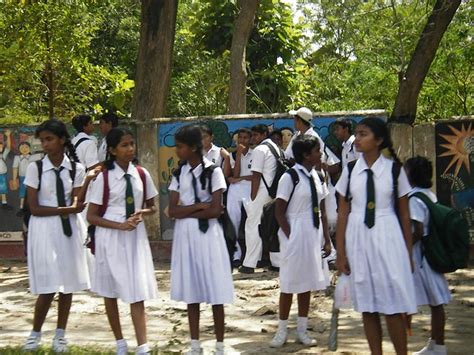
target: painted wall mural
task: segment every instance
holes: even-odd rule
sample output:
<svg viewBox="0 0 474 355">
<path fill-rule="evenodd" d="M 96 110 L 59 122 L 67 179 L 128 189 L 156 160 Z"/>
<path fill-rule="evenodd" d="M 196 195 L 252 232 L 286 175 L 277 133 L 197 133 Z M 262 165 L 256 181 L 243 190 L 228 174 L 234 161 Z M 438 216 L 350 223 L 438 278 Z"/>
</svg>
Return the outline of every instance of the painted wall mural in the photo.
<svg viewBox="0 0 474 355">
<path fill-rule="evenodd" d="M 287 117 L 274 119 L 247 119 L 225 120 L 214 120 L 194 122 L 185 121 L 181 121 L 159 124 L 158 135 L 159 159 L 159 178 L 161 235 L 163 240 L 171 240 L 173 231 L 173 223 L 171 219 L 167 217 L 164 211 L 169 202 L 169 194 L 168 187 L 171 180 L 173 170 L 177 165 L 178 161 L 175 152 L 175 146 L 174 135 L 179 128 L 187 124 L 196 123 L 206 124 L 213 130 L 214 138 L 214 144 L 232 151 L 235 147 L 236 133 L 239 128 L 245 127 L 249 128 L 257 124 L 264 124 L 268 126 L 270 131 L 277 130 L 281 130 L 283 137 L 283 148 L 286 148 L 294 132 L 293 118 Z M 313 118 L 313 124 L 317 132 L 326 143 L 336 154 L 340 155 L 340 144 L 335 137 L 333 133 L 333 124 L 337 118 L 342 116 L 326 116 Z M 342 117 L 351 119 L 355 123 L 359 121 L 366 116 L 350 114 Z M 385 115 L 380 117 L 386 119 Z"/>
<path fill-rule="evenodd" d="M 474 120 L 462 120 L 458 121 L 438 122 L 435 127 L 436 143 L 436 160 L 437 194 L 441 203 L 452 206 L 461 211 L 468 222 L 470 227 L 470 236 L 471 244 L 474 243 L 474 137 Z"/>
</svg>

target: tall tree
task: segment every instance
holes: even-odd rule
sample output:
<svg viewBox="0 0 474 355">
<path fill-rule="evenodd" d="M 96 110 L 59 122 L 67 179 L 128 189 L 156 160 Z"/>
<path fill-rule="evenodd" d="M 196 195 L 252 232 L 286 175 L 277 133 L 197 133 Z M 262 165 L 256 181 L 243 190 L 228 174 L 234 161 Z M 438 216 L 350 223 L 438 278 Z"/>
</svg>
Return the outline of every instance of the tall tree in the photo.
<svg viewBox="0 0 474 355">
<path fill-rule="evenodd" d="M 461 3 L 461 0 L 437 0 L 435 4 L 432 12 L 421 34 L 406 71 L 399 76 L 399 87 L 397 96 L 390 120 L 394 122 L 413 124 L 416 116 L 418 97 L 426 76 L 434 59 L 441 40 L 456 12 Z"/>
<path fill-rule="evenodd" d="M 140 40 L 135 85 L 134 97 L 132 104 L 132 118 L 139 120 L 144 120 L 150 118 L 164 116 L 170 81 L 173 48 L 178 4 L 178 0 L 142 0 L 142 4 Z"/>
<path fill-rule="evenodd" d="M 237 5 L 239 11 L 234 24 L 234 30 L 232 39 L 230 65 L 229 97 L 228 106 L 228 113 L 246 113 L 247 70 L 246 69 L 246 49 L 248 41 L 254 25 L 255 17 L 259 4 L 259 0 L 238 0 Z"/>
</svg>

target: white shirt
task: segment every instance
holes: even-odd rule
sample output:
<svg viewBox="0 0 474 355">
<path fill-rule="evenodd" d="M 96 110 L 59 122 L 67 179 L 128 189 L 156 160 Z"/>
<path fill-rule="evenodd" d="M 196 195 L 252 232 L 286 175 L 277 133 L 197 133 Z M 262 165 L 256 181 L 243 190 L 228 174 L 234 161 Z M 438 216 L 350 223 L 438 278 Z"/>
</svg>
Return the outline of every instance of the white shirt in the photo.
<svg viewBox="0 0 474 355">
<path fill-rule="evenodd" d="M 321 153 L 321 161 L 327 165 L 331 166 L 340 162 L 339 158 L 328 148 L 326 148 L 325 143 L 319 135 L 314 129 L 315 128 L 311 127 L 304 133 L 304 135 L 313 136 L 319 140 Z M 293 143 L 294 139 L 302 133 L 299 131 L 294 134 L 289 143 L 285 151 L 286 158 L 290 159 L 294 159 L 292 148 Z"/>
<path fill-rule="evenodd" d="M 247 154 L 242 154 L 241 156 L 240 173 L 239 177 L 249 176 L 252 175 L 251 169 L 252 159 L 252 155 L 253 149 L 249 148 Z M 235 161 L 232 153 L 230 156 L 230 164 L 232 169 L 234 169 L 235 165 Z"/>
<path fill-rule="evenodd" d="M 89 168 L 99 163 L 98 157 L 97 146 L 97 142 L 95 137 L 88 135 L 83 132 L 79 132 L 72 140 L 72 144 L 74 145 L 82 138 L 87 138 L 87 140 L 81 142 L 76 149 L 76 153 L 78 157 L 80 162 L 87 168 Z"/>
<path fill-rule="evenodd" d="M 359 159 L 361 153 L 356 150 L 354 146 L 355 136 L 353 135 L 348 138 L 348 140 L 342 143 L 342 151 L 341 155 L 342 161 L 342 168 L 346 167 L 349 162 Z"/>
<path fill-rule="evenodd" d="M 195 197 L 192 182 L 192 175 L 194 175 L 197 181 L 197 188 L 198 196 L 201 202 L 212 202 L 212 195 L 209 191 L 208 185 L 209 181 L 207 180 L 203 190 L 200 178 L 200 176 L 203 170 L 201 163 L 192 170 L 191 167 L 188 163 L 181 167 L 181 172 L 179 182 L 174 175 L 168 190 L 179 192 L 179 201 L 181 206 L 187 206 L 195 204 Z M 213 172 L 211 180 L 212 182 L 212 192 L 220 190 L 226 191 L 226 185 L 225 178 L 221 168 L 217 167 Z M 204 157 L 204 163 L 205 167 L 209 167 L 212 163 Z"/>
<path fill-rule="evenodd" d="M 23 177 L 25 176 L 27 171 L 28 165 L 32 162 L 36 161 L 41 160 L 42 156 L 42 154 L 38 153 L 35 154 L 19 155 L 14 156 L 13 166 L 11 166 L 15 169 L 18 169 L 18 176 Z"/>
<path fill-rule="evenodd" d="M 126 215 L 126 200 L 125 202 L 126 186 L 125 171 L 114 162 L 114 169 L 108 171 L 109 198 L 107 208 L 105 215 L 115 215 L 125 219 Z M 132 176 L 131 180 L 133 192 L 135 211 L 142 209 L 143 205 L 143 184 L 137 169 L 134 165 L 130 163 L 126 173 Z M 92 183 L 88 195 L 88 202 L 98 205 L 102 205 L 103 201 L 104 185 L 104 176 L 101 172 Z M 153 198 L 159 194 L 148 171 L 143 167 L 146 179 L 146 194 L 145 199 L 148 200 Z"/>
<path fill-rule="evenodd" d="M 423 236 L 427 236 L 429 233 L 429 225 L 430 217 L 429 210 L 425 203 L 419 199 L 415 197 L 409 198 L 410 219 L 419 222 L 423 224 L 423 228 L 424 232 Z M 434 202 L 437 202 L 437 196 L 429 189 L 416 187 L 410 192 L 410 196 L 418 192 L 424 193 L 426 195 Z"/>
<path fill-rule="evenodd" d="M 269 188 L 272 185 L 275 174 L 277 163 L 276 159 L 272 153 L 269 147 L 262 143 L 270 143 L 274 147 L 277 152 L 280 152 L 280 149 L 271 139 L 267 138 L 253 150 L 252 154 L 253 156 L 252 158 L 251 171 L 261 173 L 265 181 L 265 183 L 262 180 L 259 186 L 259 191 L 263 190 L 267 191 L 265 184 L 266 183 Z"/>
<path fill-rule="evenodd" d="M 40 206 L 54 207 L 58 207 L 56 184 L 56 174 L 54 171 L 56 168 L 50 160 L 48 156 L 45 156 L 43 160 L 42 167 L 41 185 L 38 194 L 38 202 Z M 81 187 L 83 184 L 85 176 L 85 169 L 82 164 L 76 162 L 76 171 L 73 185 L 70 173 L 72 169 L 71 161 L 65 154 L 63 160 L 60 166 L 64 168 L 60 173 L 60 176 L 63 183 L 66 201 L 66 205 L 71 205 L 71 196 L 73 188 Z M 24 184 L 32 188 L 37 189 L 39 184 L 37 164 L 34 162 L 28 165 Z"/>
<path fill-rule="evenodd" d="M 393 161 L 385 157 L 381 154 L 377 160 L 372 166 L 373 176 L 375 191 L 375 206 L 376 213 L 394 213 L 394 203 L 393 186 L 392 169 Z M 350 182 L 350 194 L 352 198 L 351 203 L 351 213 L 360 213 L 365 214 L 367 199 L 366 194 L 367 172 L 364 170 L 368 169 L 366 162 L 362 155 L 357 161 L 352 172 Z M 406 195 L 411 191 L 411 187 L 409 183 L 404 169 L 402 167 L 398 180 L 398 198 L 402 197 Z M 336 186 L 336 191 L 344 197 L 346 194 L 348 179 L 348 168 L 345 167 Z"/>
<path fill-rule="evenodd" d="M 310 177 L 314 180 L 318 197 L 319 207 L 322 201 L 328 196 L 329 192 L 325 184 L 322 183 L 316 171 L 313 168 L 309 173 L 305 167 L 299 164 L 294 164 L 296 165 L 292 168 L 296 170 L 299 176 L 299 182 L 296 186 L 293 194 L 286 210 L 287 216 L 293 214 L 311 214 L 313 209 L 310 183 L 308 178 Z M 280 179 L 276 198 L 278 198 L 288 202 L 294 185 L 290 174 L 284 173 Z"/>
<path fill-rule="evenodd" d="M 222 148 L 215 146 L 217 145 L 212 144 L 210 150 L 207 152 L 203 152 L 203 156 L 208 160 L 214 164 L 222 168 L 223 162 L 222 155 L 221 157 L 221 152 Z"/>
<path fill-rule="evenodd" d="M 100 145 L 98 149 L 98 159 L 101 163 L 102 162 L 106 160 L 107 152 L 107 146 L 106 139 L 105 136 L 102 140 Z"/>
<path fill-rule="evenodd" d="M 0 153 L 0 174 L 6 174 L 8 170 L 7 167 L 6 162 L 8 155 L 10 151 L 9 148 L 5 147 L 2 153 Z"/>
</svg>

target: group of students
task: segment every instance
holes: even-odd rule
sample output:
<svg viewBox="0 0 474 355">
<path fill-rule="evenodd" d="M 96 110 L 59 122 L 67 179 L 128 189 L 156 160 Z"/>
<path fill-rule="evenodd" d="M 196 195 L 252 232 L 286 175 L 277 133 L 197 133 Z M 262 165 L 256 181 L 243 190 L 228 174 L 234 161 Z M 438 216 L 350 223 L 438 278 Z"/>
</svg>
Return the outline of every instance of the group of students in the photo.
<svg viewBox="0 0 474 355">
<path fill-rule="evenodd" d="M 330 235 L 335 231 L 338 271 L 349 275 L 354 309 L 362 314 L 365 333 L 372 353 L 382 354 L 382 336 L 380 313 L 384 314 L 391 339 L 398 354 L 408 353 L 404 315 L 416 313 L 416 305 L 429 304 L 432 310 L 432 332 L 430 341 L 419 354 L 444 354 L 444 305 L 451 299 L 444 275 L 434 272 L 422 257 L 419 240 L 427 236 L 429 215 L 425 205 L 411 194 L 422 191 L 435 201 L 436 197 L 430 192 L 432 167 L 428 160 L 419 157 L 408 160 L 405 169 L 401 168 L 393 148 L 386 123 L 378 118 L 365 118 L 357 126 L 353 136 L 351 121 L 337 119 L 335 133 L 342 142 L 342 154 L 340 158 L 327 147 L 312 126 L 312 112 L 307 108 L 291 111 L 297 131 L 284 153 L 269 137 L 265 124 L 239 130 L 236 152 L 231 153 L 212 144 L 212 132 L 207 126 L 195 125 L 182 126 L 175 134 L 176 153 L 181 162 L 171 178 L 168 215 L 175 220 L 171 267 L 171 299 L 186 302 L 191 338 L 190 354 L 202 353 L 199 338 L 200 303 L 212 304 L 216 341 L 216 354 L 224 354 L 224 304 L 233 303 L 232 266 L 239 266 L 240 273 L 251 273 L 265 262 L 259 228 L 264 205 L 275 200 L 275 217 L 279 225 L 279 252 L 269 253 L 270 267 L 280 271 L 279 327 L 269 346 L 277 348 L 283 346 L 288 338 L 288 321 L 293 295 L 297 293 L 298 307 L 296 341 L 308 346 L 317 344 L 307 331 L 311 291 L 325 289 L 330 282 L 325 259 L 333 248 Z M 35 350 L 41 341 L 41 329 L 55 293 L 59 293 L 58 324 L 52 347 L 57 352 L 67 351 L 65 332 L 73 292 L 90 289 L 104 298 L 107 316 L 117 343 L 117 354 L 127 354 L 128 346 L 122 335 L 117 302 L 118 298 L 129 304 L 137 340 L 136 353 L 148 353 L 144 301 L 155 298 L 157 290 L 151 253 L 141 216 L 156 212 L 153 200 L 157 192 L 148 172 L 135 163 L 135 146 L 133 136 L 128 130 L 110 127 L 105 140 L 106 159 L 101 165 L 90 161 L 86 169 L 80 164 L 64 124 L 53 119 L 40 125 L 36 131 L 46 155 L 41 164 L 42 174 L 37 163 L 29 164 L 25 183 L 28 187 L 27 199 L 32 214 L 29 224 L 28 260 L 31 293 L 39 295 L 36 303 L 32 331 L 25 344 L 25 350 Z M 237 235 L 245 211 L 245 250 L 237 243 L 235 252 L 230 257 L 220 219 L 224 211 L 228 214 Z M 87 205 L 87 222 L 95 226 L 94 270 L 89 277 L 85 250 L 86 224 L 80 214 Z M 295 164 L 276 181 L 279 159 L 290 161 Z M 77 152 L 88 141 L 75 136 Z M 381 154 L 387 148 L 392 160 Z M 330 213 L 338 213 L 331 221 Z"/>
</svg>

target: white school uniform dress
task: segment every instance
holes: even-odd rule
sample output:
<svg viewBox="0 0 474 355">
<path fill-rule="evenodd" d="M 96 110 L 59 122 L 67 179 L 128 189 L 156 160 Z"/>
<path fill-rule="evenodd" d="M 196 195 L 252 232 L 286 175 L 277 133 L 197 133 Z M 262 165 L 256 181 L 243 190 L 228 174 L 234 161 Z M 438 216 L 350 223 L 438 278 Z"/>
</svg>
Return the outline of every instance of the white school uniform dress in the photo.
<svg viewBox="0 0 474 355">
<path fill-rule="evenodd" d="M 259 185 L 259 189 L 256 198 L 248 203 L 246 208 L 247 214 L 247 218 L 245 228 L 246 254 L 243 263 L 245 267 L 255 268 L 259 260 L 261 260 L 263 248 L 262 247 L 262 241 L 260 237 L 258 227 L 260 223 L 264 205 L 272 200 L 265 185 L 264 180 L 269 187 L 272 185 L 275 174 L 277 162 L 269 147 L 263 144 L 268 142 L 273 145 L 276 151 L 279 151 L 278 146 L 270 139 L 266 139 L 254 149 L 252 153 L 252 159 L 251 170 L 262 174 L 262 178 Z M 270 253 L 272 265 L 278 267 L 279 265 L 279 257 L 278 253 Z"/>
<path fill-rule="evenodd" d="M 111 298 L 119 298 L 126 303 L 134 303 L 155 298 L 157 297 L 157 287 L 152 256 L 148 238 L 144 223 L 138 224 L 136 229 L 131 231 L 124 231 L 116 229 L 97 227 L 95 237 L 95 271 L 92 281 L 92 290 L 101 296 Z M 114 162 L 115 168 L 108 171 L 109 193 L 108 205 L 103 218 L 120 223 L 126 221 L 126 206 L 125 202 L 126 186 L 125 172 Z M 135 210 L 141 209 L 143 204 L 143 184 L 137 169 L 133 164 L 129 164 L 127 172 L 131 177 Z M 90 191 L 88 201 L 97 205 L 102 205 L 104 182 L 103 174 L 101 172 L 93 183 Z M 146 189 L 147 193 L 146 200 L 154 198 L 158 193 L 148 171 L 143 168 L 146 178 Z"/>
<path fill-rule="evenodd" d="M 342 168 L 346 167 L 347 166 L 349 162 L 359 159 L 361 153 L 356 150 L 354 145 L 355 137 L 356 136 L 352 135 L 348 138 L 348 140 L 342 143 L 342 149 L 341 156 Z"/>
<path fill-rule="evenodd" d="M 310 127 L 307 131 L 303 133 L 304 135 L 313 136 L 319 140 L 321 153 L 322 153 L 321 160 L 324 164 L 325 163 L 330 166 L 337 164 L 340 162 L 339 158 L 328 148 L 326 146 L 319 134 L 315 131 L 313 127 Z M 292 148 L 293 142 L 301 133 L 299 131 L 294 134 L 289 143 L 285 151 L 285 155 L 287 159 L 294 159 Z"/>
<path fill-rule="evenodd" d="M 307 171 L 305 167 L 296 163 L 294 167 L 299 176 L 299 182 L 296 186 L 286 211 L 286 217 L 290 226 L 290 234 L 288 238 L 280 228 L 278 232 L 280 244 L 280 287 L 282 293 L 302 293 L 310 291 L 325 289 L 329 281 L 323 271 L 321 251 L 321 236 L 322 224 L 321 217 L 319 228 L 314 227 L 313 221 L 311 188 L 309 180 L 310 176 L 315 182 L 319 206 L 329 193 L 326 186 L 322 184 L 315 170 Z M 290 174 L 284 174 L 279 181 L 277 198 L 288 202 L 294 185 Z"/>
<path fill-rule="evenodd" d="M 394 208 L 392 168 L 393 161 L 381 155 L 372 166 L 375 192 L 375 225 L 369 229 L 364 223 L 367 198 L 366 194 L 367 172 L 368 167 L 362 155 L 353 168 L 350 184 L 351 208 L 345 233 L 345 244 L 348 261 L 351 270 L 350 281 L 354 309 L 359 312 L 379 312 L 385 314 L 407 313 L 412 314 L 416 312 L 415 292 L 408 251 L 398 218 Z M 405 171 L 401 169 L 398 181 L 398 197 L 406 196 L 411 190 Z M 348 181 L 348 171 L 347 166 L 343 171 L 340 179 L 336 186 L 338 193 L 345 197 Z"/>
<path fill-rule="evenodd" d="M 213 305 L 232 303 L 234 294 L 231 267 L 222 227 L 216 218 L 209 219 L 209 227 L 206 233 L 200 231 L 197 218 L 182 218 L 175 221 L 174 233 L 172 249 L 171 272 L 171 299 L 189 304 L 198 303 L 207 303 Z M 197 188 L 198 196 L 201 202 L 211 202 L 212 196 L 208 189 L 208 180 L 204 190 L 199 179 L 203 169 L 201 164 L 192 169 L 188 163 L 182 166 L 179 181 L 174 176 L 168 190 L 179 192 L 179 202 L 181 206 L 187 206 L 195 204 L 195 197 L 192 182 L 192 173 L 197 180 Z M 226 189 L 226 182 L 221 168 L 216 168 L 212 175 L 212 192 Z M 213 164 L 203 157 L 205 168 Z"/>
<path fill-rule="evenodd" d="M 227 196 L 227 206 L 226 206 L 229 217 L 234 227 L 236 235 L 238 236 L 240 223 L 242 218 L 242 206 L 247 205 L 250 200 L 251 192 L 251 182 L 247 180 L 243 180 L 229 185 Z M 248 176 L 252 175 L 251 169 L 252 159 L 252 151 L 251 147 L 246 154 L 242 154 L 240 160 L 241 160 L 240 169 L 240 177 Z M 234 254 L 234 260 L 239 260 L 241 257 L 241 252 L 240 245 L 236 243 L 237 250 Z M 235 161 L 232 154 L 230 157 L 230 164 L 233 170 L 235 166 Z"/>
<path fill-rule="evenodd" d="M 47 216 L 41 217 L 32 215 L 29 222 L 28 245 L 28 265 L 30 285 L 30 289 L 33 294 L 46 294 L 59 292 L 67 294 L 91 288 L 86 259 L 84 243 L 84 235 L 85 231 L 79 224 L 76 214 L 70 214 L 69 218 L 73 234 L 69 237 L 64 234 L 60 216 Z M 38 194 L 38 202 L 39 206 L 58 207 L 56 188 L 56 179 L 55 168 L 47 155 L 43 160 L 41 181 L 41 185 Z M 64 187 L 66 205 L 71 205 L 71 199 L 72 189 L 83 185 L 85 170 L 81 164 L 76 163 L 76 172 L 73 185 L 70 173 L 72 168 L 70 159 L 65 155 L 61 166 L 63 170 L 59 173 Z M 37 164 L 32 162 L 27 169 L 25 181 L 26 186 L 37 189 L 39 184 Z"/>
<path fill-rule="evenodd" d="M 80 162 L 88 169 L 93 166 L 99 163 L 96 138 L 87 134 L 83 132 L 79 132 L 72 140 L 72 144 L 75 145 L 79 140 L 83 138 L 87 138 L 87 140 L 82 141 L 75 150 Z"/>
<path fill-rule="evenodd" d="M 210 150 L 207 152 L 203 152 L 203 156 L 212 163 L 222 168 L 223 164 L 223 159 L 221 155 L 221 152 L 222 148 L 212 144 Z"/>
<path fill-rule="evenodd" d="M 417 241 L 413 246 L 413 255 L 415 266 L 415 271 L 413 275 L 414 278 L 417 306 L 426 305 L 436 306 L 449 303 L 451 299 L 449 288 L 444 274 L 438 273 L 431 268 L 426 258 L 422 254 L 422 241 Z M 423 224 L 424 238 L 429 238 L 429 227 L 430 215 L 427 206 L 419 199 L 415 197 L 409 198 L 410 216 L 411 220 L 419 222 Z M 417 192 L 425 193 L 433 202 L 437 202 L 436 195 L 429 189 L 415 187 L 410 194 L 411 195 Z"/>
</svg>

